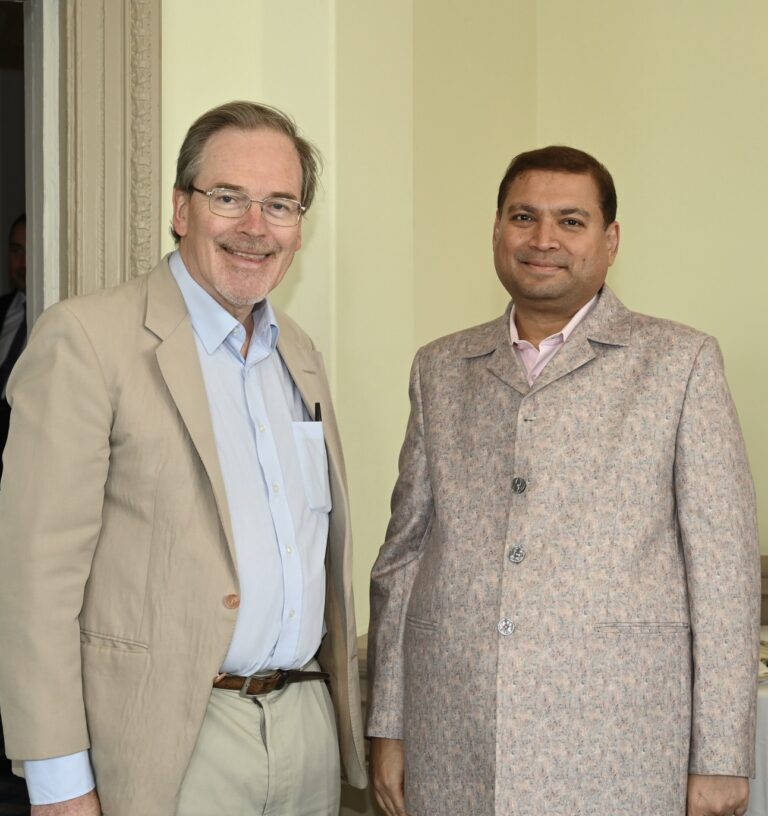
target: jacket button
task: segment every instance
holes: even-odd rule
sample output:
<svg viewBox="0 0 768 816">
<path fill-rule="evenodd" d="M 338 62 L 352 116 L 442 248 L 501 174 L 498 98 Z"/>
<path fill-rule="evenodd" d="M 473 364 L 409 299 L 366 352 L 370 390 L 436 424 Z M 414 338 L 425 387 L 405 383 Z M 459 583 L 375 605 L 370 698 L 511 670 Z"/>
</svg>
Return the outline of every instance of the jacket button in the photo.
<svg viewBox="0 0 768 816">
<path fill-rule="evenodd" d="M 512 635 L 515 630 L 515 623 L 510 620 L 505 618 L 499 621 L 497 628 L 499 632 L 502 636 L 508 636 Z"/>
<path fill-rule="evenodd" d="M 522 494 L 526 489 L 527 485 L 526 480 L 520 477 L 515 477 L 512 482 L 512 488 L 515 494 Z"/>
<path fill-rule="evenodd" d="M 522 562 L 525 558 L 526 554 L 525 550 L 520 546 L 516 546 L 509 551 L 508 557 L 509 561 L 514 564 L 518 564 Z"/>
<path fill-rule="evenodd" d="M 229 594 L 224 597 L 223 602 L 224 606 L 228 609 L 237 609 L 240 604 L 240 596 L 236 594 Z"/>
</svg>

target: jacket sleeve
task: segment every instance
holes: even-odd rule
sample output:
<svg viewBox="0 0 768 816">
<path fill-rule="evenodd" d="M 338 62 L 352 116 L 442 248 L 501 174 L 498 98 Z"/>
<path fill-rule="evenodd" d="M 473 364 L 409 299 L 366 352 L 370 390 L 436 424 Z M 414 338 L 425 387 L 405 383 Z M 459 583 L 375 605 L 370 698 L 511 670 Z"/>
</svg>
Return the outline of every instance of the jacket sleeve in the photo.
<svg viewBox="0 0 768 816">
<path fill-rule="evenodd" d="M 8 394 L 12 408 L 9 438 L 4 454 L 4 469 L 0 499 L 0 630 L 0 698 L 7 752 L 10 757 L 32 760 L 77 753 L 90 747 L 82 692 L 79 619 L 84 592 L 99 534 L 106 476 L 108 471 L 112 408 L 97 354 L 83 327 L 66 302 L 53 307 L 41 317 L 9 381 Z"/>
<path fill-rule="evenodd" d="M 399 474 L 391 501 L 391 516 L 384 543 L 372 570 L 370 595 L 371 609 L 368 652 L 369 666 L 368 724 L 366 734 L 370 737 L 402 738 L 403 696 L 403 637 L 406 614 L 424 543 L 429 531 L 434 510 L 425 438 L 420 374 L 421 352 L 416 357 L 411 370 L 410 393 L 411 411 L 399 460 Z"/>
<path fill-rule="evenodd" d="M 689 773 L 750 776 L 754 774 L 755 717 L 759 638 L 760 576 L 755 494 L 737 415 L 724 376 L 722 356 L 714 338 L 704 340 L 691 371 L 678 430 L 675 465 L 675 486 L 678 517 L 686 569 L 693 652 L 692 726 Z"/>
</svg>

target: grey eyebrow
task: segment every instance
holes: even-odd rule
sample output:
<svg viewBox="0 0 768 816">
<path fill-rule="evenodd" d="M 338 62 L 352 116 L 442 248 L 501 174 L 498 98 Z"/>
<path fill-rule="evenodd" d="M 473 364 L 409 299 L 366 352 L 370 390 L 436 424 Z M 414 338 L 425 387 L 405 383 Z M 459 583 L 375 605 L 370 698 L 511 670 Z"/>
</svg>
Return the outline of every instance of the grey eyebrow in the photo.
<svg viewBox="0 0 768 816">
<path fill-rule="evenodd" d="M 246 189 L 240 185 L 224 182 L 216 183 L 209 189 L 227 189 L 236 192 L 242 193 L 250 198 L 250 195 Z M 282 198 L 294 201 L 299 201 L 299 199 L 294 197 L 294 194 L 285 192 L 275 191 L 268 194 L 265 198 Z"/>
</svg>

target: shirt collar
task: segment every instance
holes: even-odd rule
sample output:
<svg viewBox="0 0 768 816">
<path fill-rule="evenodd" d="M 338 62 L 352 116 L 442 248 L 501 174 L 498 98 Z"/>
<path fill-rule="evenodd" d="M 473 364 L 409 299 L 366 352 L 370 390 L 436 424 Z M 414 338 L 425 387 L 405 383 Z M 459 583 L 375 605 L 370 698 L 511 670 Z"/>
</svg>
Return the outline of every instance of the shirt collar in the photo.
<svg viewBox="0 0 768 816">
<path fill-rule="evenodd" d="M 179 252 L 175 250 L 169 258 L 170 269 L 180 289 L 188 310 L 194 331 L 200 339 L 208 354 L 214 353 L 242 324 L 195 281 L 188 272 Z M 253 312 L 254 328 L 249 349 L 249 358 L 253 349 L 260 348 L 263 356 L 274 351 L 277 345 L 279 330 L 274 312 L 269 302 L 266 300 L 255 305 Z"/>
<path fill-rule="evenodd" d="M 542 342 L 557 340 L 562 343 L 566 342 L 571 334 L 584 319 L 588 316 L 598 299 L 597 294 L 591 299 L 575 313 L 569 322 L 558 332 L 544 339 Z M 528 342 L 520 340 L 515 321 L 515 304 L 511 305 L 509 323 L 511 341 L 513 345 L 521 343 Z"/>
</svg>

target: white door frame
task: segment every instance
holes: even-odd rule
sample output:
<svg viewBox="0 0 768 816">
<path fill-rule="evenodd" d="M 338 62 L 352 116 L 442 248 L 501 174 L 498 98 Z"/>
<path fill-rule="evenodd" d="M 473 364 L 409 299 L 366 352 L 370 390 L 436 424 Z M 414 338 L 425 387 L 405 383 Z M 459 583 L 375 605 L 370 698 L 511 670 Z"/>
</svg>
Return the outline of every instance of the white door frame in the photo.
<svg viewBox="0 0 768 816">
<path fill-rule="evenodd" d="M 25 103 L 28 251 L 28 315 L 31 324 L 47 306 L 69 296 L 88 293 L 126 280 L 152 267 L 158 259 L 160 242 L 160 0 L 24 0 Z"/>
</svg>

